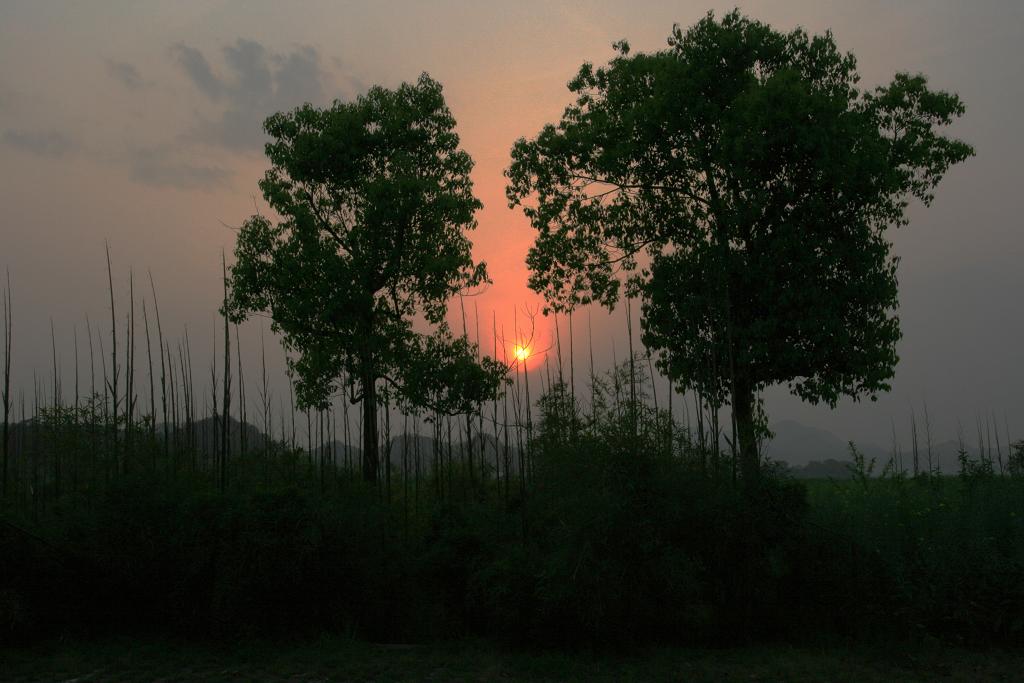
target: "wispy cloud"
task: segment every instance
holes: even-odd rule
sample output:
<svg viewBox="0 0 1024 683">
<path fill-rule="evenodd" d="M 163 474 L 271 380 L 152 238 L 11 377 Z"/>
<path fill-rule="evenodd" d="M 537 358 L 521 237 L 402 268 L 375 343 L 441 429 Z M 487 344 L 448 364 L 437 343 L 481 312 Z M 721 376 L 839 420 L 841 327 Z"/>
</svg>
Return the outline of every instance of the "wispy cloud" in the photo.
<svg viewBox="0 0 1024 683">
<path fill-rule="evenodd" d="M 140 73 L 136 67 L 130 63 L 111 60 L 107 60 L 106 65 L 108 74 L 124 86 L 130 90 L 136 90 L 142 87 L 145 83 Z"/>
<path fill-rule="evenodd" d="M 199 50 L 183 44 L 176 44 L 171 50 L 173 56 L 178 64 L 185 72 L 190 81 L 205 95 L 213 99 L 218 99 L 224 93 L 221 81 L 214 75 L 209 63 Z"/>
<path fill-rule="evenodd" d="M 64 157 L 74 149 L 75 145 L 69 137 L 59 131 L 51 129 L 47 130 L 23 130 L 7 129 L 2 136 L 5 144 L 21 151 L 43 157 L 56 158 Z"/>
<path fill-rule="evenodd" d="M 323 103 L 329 78 L 316 48 L 300 47 L 283 54 L 275 52 L 256 41 L 240 39 L 222 49 L 224 64 L 223 75 L 218 73 L 200 50 L 184 44 L 175 45 L 172 49 L 173 57 L 191 84 L 210 102 L 222 105 L 217 117 L 201 119 L 188 136 L 192 139 L 221 146 L 239 152 L 260 151 L 265 140 L 262 123 L 267 116 L 277 111 L 292 109 L 306 102 Z"/>
<path fill-rule="evenodd" d="M 232 173 L 224 168 L 169 160 L 164 153 L 153 150 L 136 150 L 132 155 L 131 175 L 134 181 L 144 184 L 161 187 L 170 187 L 178 189 L 211 191 L 225 186 L 231 178 Z"/>
</svg>

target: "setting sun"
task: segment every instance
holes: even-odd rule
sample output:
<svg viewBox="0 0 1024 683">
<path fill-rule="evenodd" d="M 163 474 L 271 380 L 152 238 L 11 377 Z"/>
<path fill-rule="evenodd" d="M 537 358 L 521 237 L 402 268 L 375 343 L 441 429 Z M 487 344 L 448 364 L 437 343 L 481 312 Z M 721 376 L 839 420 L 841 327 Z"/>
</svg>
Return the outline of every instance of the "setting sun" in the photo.
<svg viewBox="0 0 1024 683">
<path fill-rule="evenodd" d="M 516 345 L 513 350 L 513 353 L 516 359 L 520 361 L 525 361 L 529 357 L 530 353 L 529 348 L 520 345 Z"/>
</svg>

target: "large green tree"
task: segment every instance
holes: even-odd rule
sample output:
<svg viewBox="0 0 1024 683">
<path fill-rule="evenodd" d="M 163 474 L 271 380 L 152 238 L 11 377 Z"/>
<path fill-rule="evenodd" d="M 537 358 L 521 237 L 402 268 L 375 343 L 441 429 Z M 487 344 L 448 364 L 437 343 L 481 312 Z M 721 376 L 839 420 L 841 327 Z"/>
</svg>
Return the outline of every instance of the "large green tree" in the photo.
<svg viewBox="0 0 1024 683">
<path fill-rule="evenodd" d="M 271 165 L 259 185 L 278 221 L 257 214 L 246 221 L 238 233 L 227 311 L 237 321 L 255 312 L 268 314 L 291 354 L 290 367 L 297 378 L 297 395 L 302 406 L 323 406 L 337 391 L 362 404 L 364 478 L 376 481 L 378 470 L 378 404 L 388 395 L 409 409 L 426 407 L 446 413 L 466 412 L 495 389 L 502 370 L 493 359 L 476 360 L 476 349 L 464 338 L 454 338 L 444 320 L 451 296 L 488 281 L 484 263 L 473 261 L 467 231 L 476 228 L 475 212 L 482 206 L 472 192 L 470 155 L 460 148 L 453 118 L 443 98 L 441 85 L 425 74 L 414 83 L 392 90 L 376 87 L 351 102 L 338 102 L 324 110 L 308 105 L 267 118 L 264 128 L 273 140 L 265 146 Z M 413 329 L 416 321 L 430 325 L 430 334 Z"/>
<path fill-rule="evenodd" d="M 928 89 L 925 77 L 899 73 L 886 87 L 859 90 L 855 57 L 839 51 L 831 33 L 812 37 L 800 29 L 785 34 L 733 11 L 718 20 L 711 13 L 687 31 L 674 26 L 666 50 L 630 56 L 626 42 L 616 44 L 617 54 L 604 68 L 585 63 L 568 87 L 577 96 L 557 125 L 548 125 L 532 140 L 519 139 L 513 146 L 507 193 L 511 206 L 522 205 L 538 234 L 528 256 L 532 285 L 558 310 L 593 301 L 613 307 L 624 282 L 627 294 L 642 297 L 644 340 L 658 352 L 660 368 L 681 385 L 699 390 L 713 405 L 732 404 L 744 477 L 756 477 L 759 469 L 755 420 L 757 393 L 769 385 L 785 384 L 802 399 L 834 405 L 842 395 L 857 398 L 888 390 L 897 360 L 897 263 L 885 230 L 905 224 L 908 201 L 932 202 L 933 190 L 949 167 L 974 153 L 969 145 L 941 134 L 941 129 L 965 112 L 958 96 Z"/>
</svg>

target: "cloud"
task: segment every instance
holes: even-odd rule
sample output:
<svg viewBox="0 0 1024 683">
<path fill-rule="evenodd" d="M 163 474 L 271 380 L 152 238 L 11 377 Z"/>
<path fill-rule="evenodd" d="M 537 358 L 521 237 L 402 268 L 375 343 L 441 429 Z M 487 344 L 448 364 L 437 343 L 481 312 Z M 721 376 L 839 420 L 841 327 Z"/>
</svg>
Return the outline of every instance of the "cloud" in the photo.
<svg viewBox="0 0 1024 683">
<path fill-rule="evenodd" d="M 173 46 L 172 54 L 188 80 L 207 100 L 222 105 L 214 118 L 201 118 L 189 136 L 194 140 L 217 145 L 239 152 L 261 151 L 266 138 L 262 126 L 264 118 L 275 112 L 292 109 L 306 102 L 323 103 L 330 75 L 323 69 L 318 51 L 311 47 L 300 47 L 283 54 L 274 52 L 256 41 L 241 39 L 222 49 L 225 69 L 223 75 L 217 74 L 202 51 L 183 44 Z"/>
<path fill-rule="evenodd" d="M 56 130 L 46 130 L 36 131 L 7 129 L 3 135 L 3 141 L 8 145 L 22 151 L 43 157 L 56 158 L 64 157 L 76 147 L 72 140 L 62 133 Z"/>
<path fill-rule="evenodd" d="M 107 60 L 106 65 L 108 73 L 116 80 L 130 90 L 136 90 L 140 88 L 145 84 L 138 70 L 132 64 L 111 60 Z"/>
<path fill-rule="evenodd" d="M 185 72 L 191 82 L 198 87 L 201 92 L 212 99 L 217 99 L 222 95 L 223 87 L 219 79 L 214 75 L 208 62 L 202 53 L 196 49 L 183 44 L 178 44 L 172 47 L 172 53 L 178 64 Z"/>
<path fill-rule="evenodd" d="M 163 155 L 153 150 L 138 150 L 133 153 L 131 176 L 138 183 L 160 187 L 170 187 L 185 190 L 199 190 L 208 191 L 225 186 L 232 175 L 230 171 L 219 167 L 198 165 L 167 160 Z"/>
</svg>

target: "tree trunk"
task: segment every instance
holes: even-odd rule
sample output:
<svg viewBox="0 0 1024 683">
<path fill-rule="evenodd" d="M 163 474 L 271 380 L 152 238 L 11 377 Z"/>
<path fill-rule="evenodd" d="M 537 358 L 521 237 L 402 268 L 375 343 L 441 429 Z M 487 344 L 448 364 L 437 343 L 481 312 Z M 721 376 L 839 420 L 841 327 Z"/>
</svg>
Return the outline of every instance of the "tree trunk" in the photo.
<svg viewBox="0 0 1024 683">
<path fill-rule="evenodd" d="M 371 358 L 363 357 L 362 379 L 363 453 L 363 477 L 366 482 L 373 483 L 377 482 L 379 456 L 378 451 L 377 407 L 376 400 L 376 380 Z"/>
<path fill-rule="evenodd" d="M 754 393 L 748 382 L 737 379 L 733 389 L 732 403 L 736 422 L 741 472 L 745 483 L 750 484 L 757 480 L 760 474 L 760 462 L 754 422 Z"/>
</svg>

